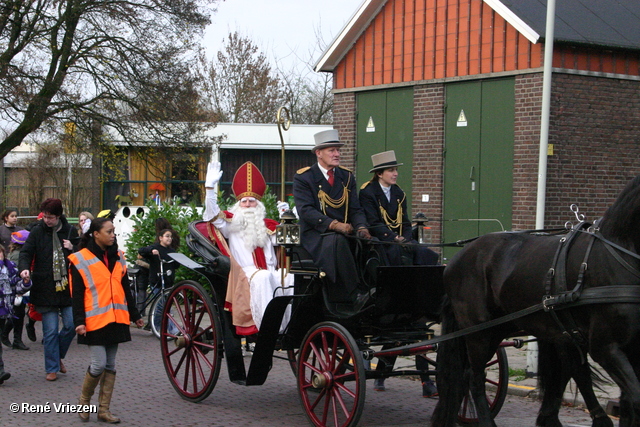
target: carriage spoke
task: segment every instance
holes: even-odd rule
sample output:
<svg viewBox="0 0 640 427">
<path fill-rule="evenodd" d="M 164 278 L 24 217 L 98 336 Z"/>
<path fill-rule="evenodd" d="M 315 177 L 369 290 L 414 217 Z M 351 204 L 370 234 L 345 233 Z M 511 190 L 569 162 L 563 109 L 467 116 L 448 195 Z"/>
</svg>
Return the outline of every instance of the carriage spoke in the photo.
<svg viewBox="0 0 640 427">
<path fill-rule="evenodd" d="M 342 384 L 337 384 L 339 388 L 334 388 L 333 393 L 334 397 L 334 401 L 338 401 L 345 416 L 348 416 L 349 412 L 349 411 L 345 402 L 342 395 L 341 396 L 340 390 L 344 390 L 351 398 L 355 397 L 355 394 L 347 391 Z"/>
<path fill-rule="evenodd" d="M 214 304 L 203 288 L 195 282 L 187 280 L 176 285 L 171 293 L 163 313 L 161 346 L 164 364 L 172 385 L 181 396 L 185 399 L 197 402 L 202 400 L 210 394 L 218 378 L 222 359 L 221 324 Z"/>
<path fill-rule="evenodd" d="M 495 386 L 498 386 L 499 385 L 499 381 L 492 380 L 488 378 L 485 381 L 486 383 L 491 384 Z"/>
<path fill-rule="evenodd" d="M 183 364 L 188 357 L 188 353 L 187 351 L 183 351 L 181 355 L 179 360 L 174 369 L 174 372 L 177 373 L 179 372 Z M 174 354 L 184 349 L 177 348 L 170 354 Z"/>
<path fill-rule="evenodd" d="M 185 352 L 186 356 L 184 368 L 184 379 L 183 388 L 184 390 L 188 390 L 189 383 L 189 379 L 191 360 L 191 355 L 189 351 Z"/>
<path fill-rule="evenodd" d="M 357 359 L 358 346 L 343 326 L 330 322 L 317 325 L 308 333 L 300 348 L 298 362 L 298 387 L 306 413 L 313 425 L 332 426 L 348 426 L 355 425 L 361 415 L 364 403 L 365 378 L 363 362 Z"/>
</svg>

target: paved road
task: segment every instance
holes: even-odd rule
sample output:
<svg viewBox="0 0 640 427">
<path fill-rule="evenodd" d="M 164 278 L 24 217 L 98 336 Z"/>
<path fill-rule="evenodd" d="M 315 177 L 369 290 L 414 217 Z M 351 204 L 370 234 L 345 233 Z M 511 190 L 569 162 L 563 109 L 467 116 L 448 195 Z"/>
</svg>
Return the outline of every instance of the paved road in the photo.
<svg viewBox="0 0 640 427">
<path fill-rule="evenodd" d="M 128 426 L 303 426 L 308 424 L 299 402 L 293 375 L 286 361 L 276 359 L 267 382 L 260 387 L 245 387 L 230 383 L 224 367 L 216 387 L 210 397 L 197 405 L 180 399 L 168 382 L 161 359 L 158 340 L 142 330 L 132 329 L 133 341 L 120 346 L 117 362 L 117 377 L 112 410 Z M 42 346 L 39 341 L 28 344 L 32 350 L 22 351 L 4 348 L 4 358 L 7 369 L 13 376 L 0 387 L 0 426 L 86 426 L 75 414 L 50 412 L 46 413 L 11 413 L 10 403 L 38 405 L 76 404 L 89 357 L 86 346 L 79 346 L 74 342 L 65 361 L 69 373 L 59 375 L 58 381 L 46 382 L 43 365 Z M 367 385 L 366 405 L 360 426 L 426 426 L 436 400 L 422 398 L 419 383 L 405 378 L 389 378 L 386 392 L 374 392 L 372 380 Z M 510 395 L 496 421 L 498 427 L 513 427 L 534 426 L 539 403 L 532 399 Z M 561 419 L 568 426 L 590 426 L 590 417 L 581 408 L 562 408 Z"/>
</svg>

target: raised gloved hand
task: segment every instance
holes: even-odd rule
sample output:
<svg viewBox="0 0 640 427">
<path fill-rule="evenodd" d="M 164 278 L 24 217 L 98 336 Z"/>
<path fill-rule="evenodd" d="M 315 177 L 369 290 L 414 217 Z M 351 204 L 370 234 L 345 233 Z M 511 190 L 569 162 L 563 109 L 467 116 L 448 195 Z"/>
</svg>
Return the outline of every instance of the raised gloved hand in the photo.
<svg viewBox="0 0 640 427">
<path fill-rule="evenodd" d="M 345 223 L 340 222 L 336 220 L 335 220 L 330 224 L 329 228 L 330 230 L 338 232 L 347 235 L 352 234 L 353 230 L 353 228 L 351 224 Z"/>
<path fill-rule="evenodd" d="M 279 214 L 279 216 L 282 217 L 282 214 L 286 211 L 290 209 L 289 204 L 286 202 L 281 201 L 277 201 L 277 206 L 276 204 Z"/>
<path fill-rule="evenodd" d="M 218 215 L 220 211 L 217 201 L 217 196 L 215 188 L 223 173 L 220 169 L 220 163 L 216 161 L 211 161 L 208 165 L 205 181 L 205 211 L 203 215 L 203 220 L 208 221 L 214 220 Z"/>
<path fill-rule="evenodd" d="M 208 165 L 205 181 L 205 188 L 214 188 L 219 181 L 223 173 L 223 172 L 220 168 L 220 162 L 215 161 L 211 161 Z"/>
<path fill-rule="evenodd" d="M 370 240 L 372 237 L 370 233 L 367 228 L 361 228 L 357 230 L 357 237 Z"/>
</svg>

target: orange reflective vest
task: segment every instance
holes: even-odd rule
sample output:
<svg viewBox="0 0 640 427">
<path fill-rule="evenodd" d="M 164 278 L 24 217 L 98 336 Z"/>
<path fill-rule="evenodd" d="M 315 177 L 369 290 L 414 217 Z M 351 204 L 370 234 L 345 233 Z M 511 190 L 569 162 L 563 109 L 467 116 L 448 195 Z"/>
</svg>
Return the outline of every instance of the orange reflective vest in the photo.
<svg viewBox="0 0 640 427">
<path fill-rule="evenodd" d="M 69 260 L 77 269 L 84 281 L 85 285 L 84 303 L 85 311 L 85 324 L 87 331 L 94 331 L 114 322 L 129 325 L 130 320 L 126 298 L 122 284 L 122 279 L 126 271 L 126 262 L 122 251 L 118 250 L 119 260 L 110 273 L 104 263 L 89 250 L 85 248 L 69 256 Z M 70 280 L 71 288 L 73 285 Z"/>
</svg>

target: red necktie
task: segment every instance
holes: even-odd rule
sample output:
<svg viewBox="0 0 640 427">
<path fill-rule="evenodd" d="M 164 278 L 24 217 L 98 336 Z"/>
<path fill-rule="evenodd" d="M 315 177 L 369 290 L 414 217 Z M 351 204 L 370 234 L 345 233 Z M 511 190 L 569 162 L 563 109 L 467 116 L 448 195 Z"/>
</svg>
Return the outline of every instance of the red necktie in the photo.
<svg viewBox="0 0 640 427">
<path fill-rule="evenodd" d="M 327 173 L 328 175 L 328 181 L 331 186 L 333 186 L 334 180 L 334 171 L 332 168 L 330 171 L 329 169 Z"/>
</svg>

